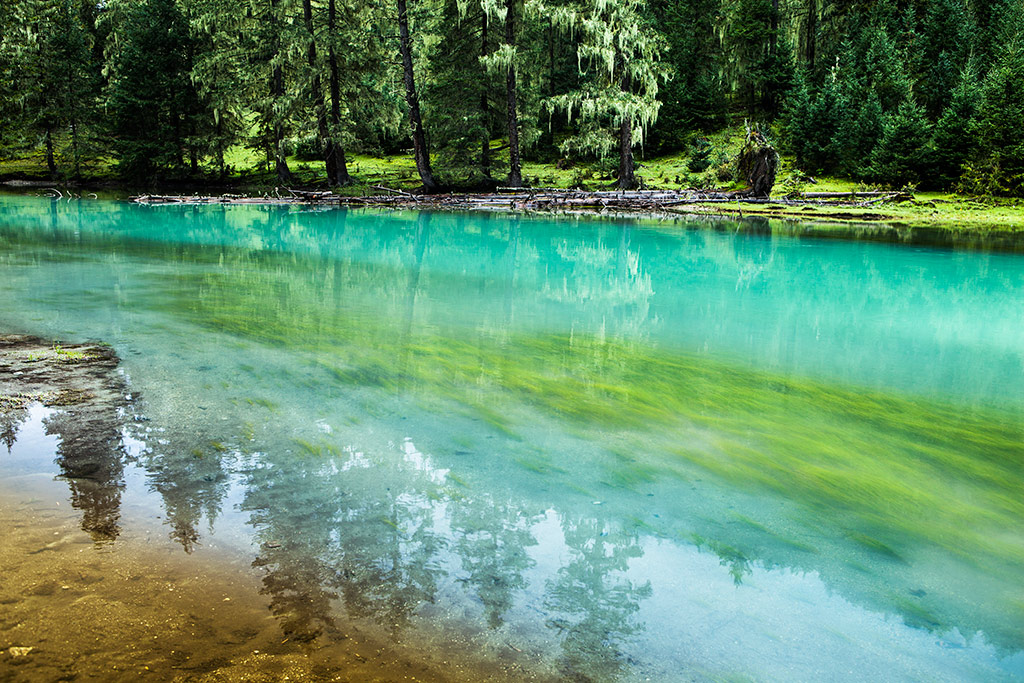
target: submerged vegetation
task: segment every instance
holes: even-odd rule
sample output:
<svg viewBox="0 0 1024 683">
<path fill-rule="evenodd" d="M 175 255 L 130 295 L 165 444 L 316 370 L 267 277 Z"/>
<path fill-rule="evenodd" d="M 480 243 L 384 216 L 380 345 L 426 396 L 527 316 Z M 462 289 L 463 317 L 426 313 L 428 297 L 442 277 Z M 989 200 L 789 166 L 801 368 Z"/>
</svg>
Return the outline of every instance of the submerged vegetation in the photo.
<svg viewBox="0 0 1024 683">
<path fill-rule="evenodd" d="M 617 453 L 645 453 L 641 462 L 623 461 L 624 473 L 642 465 L 645 477 L 692 477 L 697 470 L 713 474 L 746 490 L 760 489 L 795 498 L 842 536 L 857 528 L 874 528 L 883 540 L 858 536 L 860 544 L 875 550 L 898 547 L 903 554 L 920 551 L 922 545 L 937 546 L 962 558 L 997 557 L 1008 566 L 1024 560 L 1019 539 L 1001 539 L 993 530 L 1011 528 L 1024 507 L 1016 493 L 1024 460 L 1024 429 L 1016 413 L 980 406 L 947 405 L 929 399 L 841 387 L 759 371 L 699 356 L 582 335 L 460 339 L 405 331 L 404 325 L 366 314 L 351 318 L 341 311 L 325 316 L 321 307 L 305 308 L 308 298 L 291 295 L 288 306 L 268 310 L 259 291 L 280 291 L 281 285 L 273 269 L 245 276 L 206 274 L 195 279 L 177 277 L 183 316 L 211 329 L 312 355 L 329 382 L 450 403 L 454 410 L 480 419 L 512 437 L 541 415 L 575 424 L 581 436 L 598 427 Z M 306 452 L 321 453 L 322 447 L 298 441 Z M 649 440 L 660 433 L 657 447 L 632 442 Z M 506 405 L 499 415 L 487 406 Z"/>
<path fill-rule="evenodd" d="M 297 267 L 292 257 L 219 251 L 216 270 L 169 275 L 160 288 L 171 296 L 161 309 L 212 333 L 285 351 L 309 370 L 281 379 L 321 394 L 350 396 L 370 420 L 388 419 L 398 405 L 409 403 L 483 426 L 502 439 L 507 460 L 522 473 L 576 491 L 583 506 L 611 488 L 642 501 L 647 492 L 688 482 L 731 491 L 728 509 L 702 495 L 704 510 L 685 500 L 674 503 L 688 512 L 637 520 L 638 529 L 671 539 L 713 538 L 736 563 L 738 582 L 749 560 L 834 572 L 867 567 L 885 579 L 859 588 L 861 599 L 904 613 L 909 622 L 937 629 L 953 623 L 984 630 L 1008 645 L 1020 637 L 1021 611 L 993 578 L 1013 576 L 1024 559 L 1017 521 L 1024 512 L 1018 493 L 1024 464 L 1024 429 L 1018 409 L 877 390 L 756 369 L 739 360 L 715 358 L 618 336 L 505 333 L 499 328 L 471 333 L 422 325 L 402 281 L 409 276 L 388 263 L 399 254 L 390 255 L 381 265 L 333 260 L 322 267 Z M 904 595 L 919 588 L 911 568 L 939 552 L 976 579 L 956 608 Z M 306 458 L 340 457 L 342 442 L 322 436 L 291 439 L 293 449 Z M 426 444 L 433 452 L 472 453 L 478 446 L 471 442 L 448 443 L 447 428 Z M 457 491 L 489 484 L 458 472 L 447 477 Z M 574 435 L 574 446 L 546 444 L 546 435 L 562 429 Z M 367 286 L 384 307 L 346 296 L 356 286 Z M 826 553 L 845 569 L 824 569 L 816 558 Z M 580 457 L 592 464 L 582 478 Z M 430 274 L 435 287 L 444 274 Z M 199 251 L 189 261 L 207 261 Z M 683 528 L 671 519 L 690 519 Z"/>
</svg>

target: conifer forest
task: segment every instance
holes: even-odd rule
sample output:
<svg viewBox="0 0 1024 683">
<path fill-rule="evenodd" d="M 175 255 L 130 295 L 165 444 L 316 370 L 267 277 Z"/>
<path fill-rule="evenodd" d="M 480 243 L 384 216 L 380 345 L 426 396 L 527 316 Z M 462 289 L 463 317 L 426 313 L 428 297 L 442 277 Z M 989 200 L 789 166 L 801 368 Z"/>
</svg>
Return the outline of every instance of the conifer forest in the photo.
<svg viewBox="0 0 1024 683">
<path fill-rule="evenodd" d="M 562 169 L 580 163 L 598 164 L 619 189 L 642 185 L 644 159 L 685 155 L 690 172 L 700 175 L 721 161 L 708 135 L 747 122 L 762 127 L 800 174 L 824 174 L 895 188 L 910 186 L 983 195 L 1022 196 L 1024 189 L 1024 4 L 1019 0 L 389 0 L 106 0 L 0 0 L 0 160 L 35 156 L 50 178 L 81 179 L 104 167 L 127 182 L 214 181 L 238 173 L 237 150 L 248 150 L 276 184 L 291 184 L 296 160 L 313 164 L 323 186 L 340 187 L 357 180 L 352 155 L 413 157 L 421 189 L 516 187 L 530 182 L 521 169 L 527 160 Z"/>
</svg>

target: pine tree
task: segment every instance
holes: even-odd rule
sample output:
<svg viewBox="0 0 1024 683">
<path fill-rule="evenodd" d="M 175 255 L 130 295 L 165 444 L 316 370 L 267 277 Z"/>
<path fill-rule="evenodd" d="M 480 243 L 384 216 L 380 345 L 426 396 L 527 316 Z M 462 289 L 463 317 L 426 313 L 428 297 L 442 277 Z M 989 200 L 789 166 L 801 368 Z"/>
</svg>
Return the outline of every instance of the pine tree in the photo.
<svg viewBox="0 0 1024 683">
<path fill-rule="evenodd" d="M 496 26 L 480 3 L 460 3 L 450 0 L 444 3 L 438 29 L 440 40 L 430 56 L 430 79 L 424 91 L 424 108 L 432 123 L 432 131 L 437 141 L 433 148 L 444 170 L 446 184 L 493 185 L 490 141 L 493 112 L 491 97 L 494 88 L 483 61 L 497 46 Z"/>
<path fill-rule="evenodd" d="M 960 75 L 966 65 L 975 41 L 975 30 L 974 23 L 962 0 L 934 0 L 927 5 L 927 12 L 922 28 L 922 39 L 921 54 L 922 68 L 917 92 L 930 118 L 937 118 L 948 105 Z"/>
<path fill-rule="evenodd" d="M 726 72 L 730 87 L 737 97 L 742 107 L 749 113 L 757 113 L 760 103 L 761 80 L 760 75 L 761 64 L 766 54 L 771 33 L 769 19 L 772 9 L 771 0 L 736 0 L 725 4 L 727 8 L 727 21 L 724 31 L 724 40 L 727 50 Z"/>
<path fill-rule="evenodd" d="M 227 172 L 224 159 L 225 152 L 233 145 L 245 142 L 251 103 L 257 98 L 253 72 L 248 68 L 242 46 L 245 37 L 248 33 L 244 24 L 245 15 L 237 10 L 237 5 L 221 0 L 191 0 L 189 17 L 193 36 L 197 46 L 194 57 L 191 77 L 201 95 L 208 104 L 212 117 L 201 148 L 204 154 L 212 158 L 219 175 L 223 177 Z"/>
<path fill-rule="evenodd" d="M 350 38 L 352 31 L 361 29 L 361 23 L 351 14 L 343 21 L 339 21 L 338 0 L 328 0 L 326 25 L 327 31 L 328 89 L 329 103 L 326 148 L 328 183 L 334 185 L 347 185 L 353 181 L 349 174 L 343 140 L 342 119 L 343 102 L 342 81 L 342 66 L 347 66 L 346 73 L 362 75 L 368 70 L 364 65 L 360 65 L 358 56 L 354 59 L 344 59 L 351 56 L 339 46 L 339 38 Z M 375 44 L 368 42 L 364 44 L 366 56 L 371 59 L 380 50 L 374 50 Z"/>
<path fill-rule="evenodd" d="M 506 80 L 506 116 L 510 154 L 510 171 L 507 184 L 512 187 L 520 187 L 522 183 L 520 154 L 518 87 L 517 76 L 518 66 L 516 62 L 518 18 L 521 14 L 518 0 L 506 0 L 504 21 L 505 25 L 505 40 L 496 55 L 501 62 L 505 62 Z"/>
<path fill-rule="evenodd" d="M 399 32 L 399 52 L 402 65 L 403 81 L 408 112 L 410 132 L 413 144 L 415 164 L 425 192 L 430 193 L 439 191 L 440 187 L 435 181 L 420 110 L 420 102 L 415 83 L 412 38 L 410 32 L 407 0 L 396 0 L 396 14 Z"/>
<path fill-rule="evenodd" d="M 56 177 L 58 173 L 57 159 L 61 140 L 66 137 L 74 175 L 79 176 L 82 159 L 81 130 L 93 117 L 98 72 L 92 60 L 91 47 L 92 39 L 80 16 L 79 7 L 70 0 L 20 0 L 6 7 L 8 22 L 4 31 L 0 51 L 7 64 L 8 110 L 17 116 L 20 125 L 41 135 L 45 150 L 45 157 L 50 175 Z"/>
<path fill-rule="evenodd" d="M 785 98 L 794 84 L 795 70 L 791 44 L 780 29 L 780 17 L 779 0 L 737 0 L 725 4 L 729 9 L 723 37 L 727 50 L 726 70 L 731 87 L 744 109 L 751 114 L 763 114 L 773 119 L 781 110 Z"/>
<path fill-rule="evenodd" d="M 1024 127 L 1024 6 L 1004 14 L 1000 37 L 1002 44 L 999 59 L 986 78 L 982 87 L 982 98 L 972 130 L 977 137 L 980 154 L 969 175 L 972 190 L 990 193 L 1024 195 L 1024 136 L 1020 135 Z"/>
<path fill-rule="evenodd" d="M 828 78 L 816 92 L 811 91 L 802 78 L 798 78 L 798 84 L 791 98 L 786 117 L 785 127 L 789 143 L 796 155 L 797 164 L 806 171 L 817 172 L 834 171 L 843 155 L 847 125 L 851 118 L 851 104 L 842 83 L 842 70 L 838 65 L 831 70 Z"/>
<path fill-rule="evenodd" d="M 872 175 L 873 170 L 871 163 L 873 153 L 884 134 L 884 115 L 880 100 L 874 91 L 868 91 L 866 98 L 860 105 L 858 110 L 848 113 L 852 118 L 841 126 L 835 137 L 836 143 L 834 147 L 839 153 L 840 170 L 846 175 L 862 180 Z"/>
<path fill-rule="evenodd" d="M 359 30 L 361 22 L 341 24 L 338 20 L 337 0 L 328 0 L 325 17 L 319 6 L 315 15 L 313 0 L 302 0 L 302 30 L 295 37 L 304 49 L 305 57 L 304 68 L 297 69 L 298 81 L 293 88 L 308 110 L 312 119 L 306 126 L 311 128 L 317 142 L 317 150 L 324 161 L 328 184 L 338 186 L 351 184 L 342 138 L 341 112 L 344 107 L 342 100 L 342 69 L 348 68 L 361 73 L 337 48 L 338 39 L 352 39 L 353 29 Z M 323 75 L 326 71 L 328 88 L 326 93 L 323 86 Z"/>
<path fill-rule="evenodd" d="M 652 140 L 660 151 L 673 151 L 683 149 L 693 131 L 709 132 L 723 125 L 726 119 L 726 101 L 722 94 L 720 51 L 715 18 L 721 10 L 722 0 L 657 0 L 652 6 L 660 28 L 666 38 L 668 47 L 665 63 L 671 71 L 671 77 L 659 90 L 659 99 L 663 102 L 652 134 Z"/>
</svg>

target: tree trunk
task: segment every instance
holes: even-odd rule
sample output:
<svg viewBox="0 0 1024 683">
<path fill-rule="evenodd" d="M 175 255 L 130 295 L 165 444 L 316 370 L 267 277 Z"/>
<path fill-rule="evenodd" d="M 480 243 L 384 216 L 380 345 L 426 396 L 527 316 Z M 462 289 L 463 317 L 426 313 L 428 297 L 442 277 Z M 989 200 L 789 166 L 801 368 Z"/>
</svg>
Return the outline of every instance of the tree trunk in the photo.
<svg viewBox="0 0 1024 683">
<path fill-rule="evenodd" d="M 223 180 L 226 175 L 222 129 L 221 117 L 217 117 L 215 128 L 215 132 L 217 141 L 216 152 L 216 160 L 218 171 L 218 178 Z"/>
<path fill-rule="evenodd" d="M 743 194 L 748 197 L 763 198 L 769 198 L 773 187 L 779 166 L 779 155 L 759 130 L 748 128 L 744 145 L 737 159 L 737 166 L 740 178 L 746 181 L 749 189 Z"/>
<path fill-rule="evenodd" d="M 333 158 L 333 165 L 328 165 L 329 176 L 333 167 L 335 174 L 328 179 L 331 184 L 342 186 L 351 184 L 352 180 L 347 168 L 347 162 L 343 147 L 336 137 L 340 135 L 341 122 L 340 107 L 340 79 L 338 62 L 332 41 L 328 47 L 329 84 L 330 96 L 330 135 L 327 141 L 327 149 L 328 159 Z M 336 21 L 336 7 L 335 0 L 328 0 L 328 32 L 330 36 L 334 36 Z"/>
<path fill-rule="evenodd" d="M 774 57 L 777 53 L 777 49 L 779 22 L 779 0 L 772 0 L 772 11 L 770 19 L 769 54 Z"/>
<path fill-rule="evenodd" d="M 775 59 L 777 55 L 778 47 L 779 19 L 779 0 L 772 0 L 772 8 L 769 19 L 769 53 L 773 70 L 775 67 Z M 776 115 L 779 104 L 779 94 L 776 89 L 776 85 L 773 81 L 765 89 L 762 94 L 762 104 L 765 110 L 773 117 Z"/>
<path fill-rule="evenodd" d="M 554 97 L 556 93 L 555 82 L 555 32 L 554 19 L 550 17 L 547 32 L 549 69 L 548 90 L 548 97 Z"/>
<path fill-rule="evenodd" d="M 817 0 L 809 0 L 808 5 L 808 11 L 806 37 L 806 59 L 810 72 L 813 73 L 815 68 L 816 48 L 817 26 L 818 15 Z"/>
<path fill-rule="evenodd" d="M 481 86 L 480 101 L 480 106 L 483 132 L 481 142 L 481 156 L 480 160 L 481 170 L 485 180 L 490 180 L 491 161 L 489 120 L 490 115 L 487 88 L 486 83 Z M 487 11 L 481 11 L 481 57 L 485 58 L 488 54 L 488 29 L 489 25 Z"/>
<path fill-rule="evenodd" d="M 51 178 L 57 178 L 57 169 L 54 156 L 54 150 L 51 126 L 47 123 L 45 134 L 46 157 L 47 167 Z"/>
<path fill-rule="evenodd" d="M 629 190 L 637 188 L 638 184 L 635 174 L 635 163 L 632 148 L 633 144 L 632 139 L 632 121 L 627 117 L 622 122 L 620 128 L 620 159 L 617 188 L 621 190 Z"/>
<path fill-rule="evenodd" d="M 429 193 L 437 192 L 439 188 L 433 177 L 432 171 L 421 118 L 418 98 L 415 87 L 410 37 L 409 32 L 406 0 L 397 0 L 401 59 L 403 64 L 404 82 L 409 115 L 416 167 L 422 182 L 424 192 Z"/>
<path fill-rule="evenodd" d="M 507 106 L 507 115 L 510 157 L 510 171 L 507 183 L 511 187 L 521 187 L 522 183 L 517 109 L 517 91 L 516 70 L 514 61 L 508 67 L 506 82 Z M 516 0 L 506 0 L 506 10 L 505 38 L 507 44 L 514 47 L 516 43 L 515 20 L 515 6 Z"/>
<path fill-rule="evenodd" d="M 272 114 L 274 121 L 273 126 L 275 167 L 278 183 L 287 184 L 292 181 L 292 175 L 288 167 L 286 157 L 284 145 L 284 129 L 277 114 Z M 281 66 L 277 65 L 273 68 L 271 82 L 271 91 L 272 101 L 277 102 L 284 94 L 283 72 Z M 278 0 L 271 0 L 272 22 L 279 30 L 277 12 Z M 276 38 L 271 61 L 275 61 L 278 55 L 279 45 Z"/>
<path fill-rule="evenodd" d="M 330 148 L 330 137 L 328 126 L 325 101 L 321 86 L 321 81 L 317 63 L 317 52 L 314 26 L 313 21 L 311 0 L 303 0 L 303 14 L 305 26 L 308 33 L 307 62 L 312 73 L 311 85 L 314 114 L 317 120 L 318 142 L 325 161 L 325 170 L 330 185 L 337 175 L 336 157 Z"/>
<path fill-rule="evenodd" d="M 81 180 L 81 160 L 79 151 L 77 127 L 77 122 L 73 119 L 71 122 L 72 149 L 74 168 L 74 176 L 76 180 Z"/>
<path fill-rule="evenodd" d="M 639 184 L 635 175 L 635 163 L 632 150 L 633 142 L 633 128 L 632 119 L 626 116 L 620 124 L 620 159 L 617 188 L 623 190 L 628 190 L 637 188 Z M 629 92 L 631 85 L 631 81 L 628 73 L 623 73 L 621 80 L 621 89 L 625 92 Z"/>
</svg>

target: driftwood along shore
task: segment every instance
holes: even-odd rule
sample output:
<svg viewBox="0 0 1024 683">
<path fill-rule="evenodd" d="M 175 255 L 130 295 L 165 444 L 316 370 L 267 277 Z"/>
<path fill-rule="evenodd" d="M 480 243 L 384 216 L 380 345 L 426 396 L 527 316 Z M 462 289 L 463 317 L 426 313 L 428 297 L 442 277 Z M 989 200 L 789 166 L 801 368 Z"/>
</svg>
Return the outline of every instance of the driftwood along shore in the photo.
<svg viewBox="0 0 1024 683">
<path fill-rule="evenodd" d="M 132 201 L 149 205 L 170 204 L 300 204 L 374 207 L 517 210 L 603 209 L 634 211 L 660 211 L 688 205 L 727 204 L 766 204 L 792 206 L 804 205 L 862 207 L 912 198 L 903 192 L 829 192 L 797 194 L 785 197 L 750 197 L 740 193 L 688 190 L 591 191 L 554 189 L 501 189 L 492 193 L 415 194 L 380 186 L 372 188 L 377 193 L 358 196 L 336 194 L 330 191 L 317 191 L 278 189 L 272 194 L 248 196 L 228 194 L 217 196 L 183 195 L 143 195 L 132 197 Z"/>
</svg>

